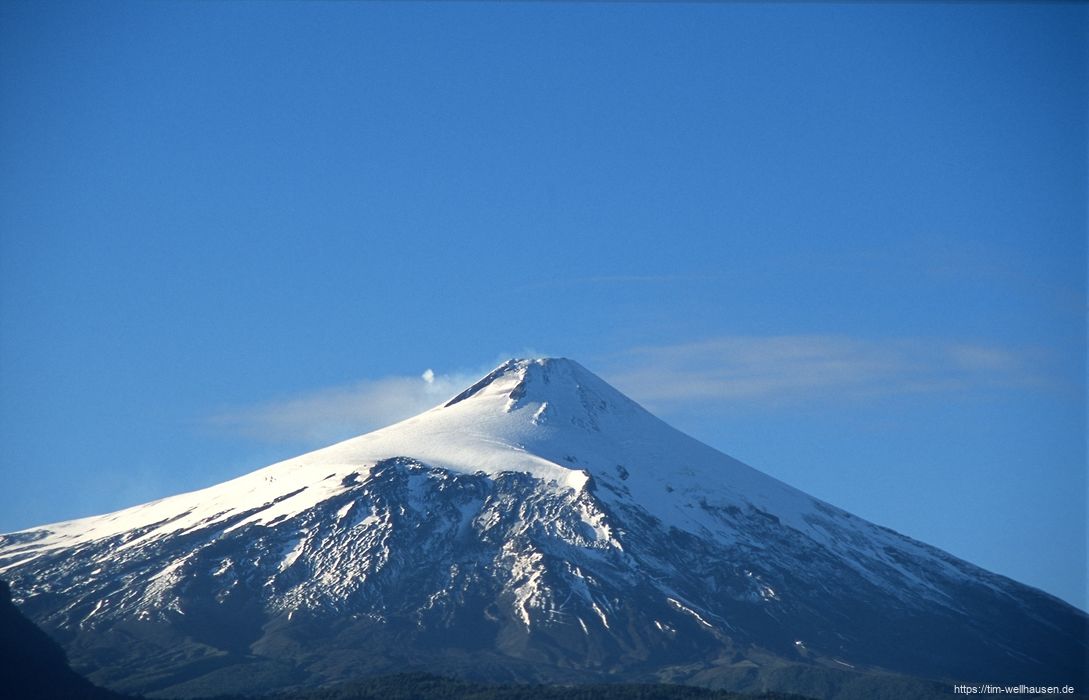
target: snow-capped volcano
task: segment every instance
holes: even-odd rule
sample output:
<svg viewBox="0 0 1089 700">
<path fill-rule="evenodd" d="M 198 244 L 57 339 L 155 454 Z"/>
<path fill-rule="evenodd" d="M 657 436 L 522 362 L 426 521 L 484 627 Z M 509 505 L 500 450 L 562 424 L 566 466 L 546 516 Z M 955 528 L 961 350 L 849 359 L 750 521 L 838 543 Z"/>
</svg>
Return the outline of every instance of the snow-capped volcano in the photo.
<svg viewBox="0 0 1089 700">
<path fill-rule="evenodd" d="M 741 687 L 753 682 L 790 689 L 791 673 L 832 674 L 837 688 L 862 674 L 898 673 L 944 680 L 1076 683 L 1084 680 L 1086 616 L 1069 605 L 819 501 L 674 430 L 572 360 L 510 360 L 452 399 L 402 423 L 279 463 L 222 484 L 101 516 L 49 525 L 0 537 L 0 577 L 10 578 L 26 612 L 65 643 L 74 663 L 95 671 L 94 680 L 123 689 L 177 693 L 280 688 L 414 666 L 497 679 L 667 678 Z"/>
<path fill-rule="evenodd" d="M 52 536 L 36 542 L 36 553 L 140 529 L 141 541 L 230 519 L 232 530 L 248 524 L 266 524 L 299 514 L 351 487 L 341 483 L 348 475 L 363 481 L 376 465 L 390 458 L 407 458 L 457 474 L 525 473 L 552 489 L 584 491 L 591 476 L 619 479 L 640 505 L 667 524 L 694 531 L 713 522 L 691 508 L 694 499 L 717 493 L 724 498 L 790 513 L 799 525 L 801 512 L 814 508 L 811 498 L 671 428 L 571 359 L 510 360 L 449 401 L 403 422 L 268 467 L 210 488 L 167 498 L 111 514 L 46 526 Z"/>
</svg>

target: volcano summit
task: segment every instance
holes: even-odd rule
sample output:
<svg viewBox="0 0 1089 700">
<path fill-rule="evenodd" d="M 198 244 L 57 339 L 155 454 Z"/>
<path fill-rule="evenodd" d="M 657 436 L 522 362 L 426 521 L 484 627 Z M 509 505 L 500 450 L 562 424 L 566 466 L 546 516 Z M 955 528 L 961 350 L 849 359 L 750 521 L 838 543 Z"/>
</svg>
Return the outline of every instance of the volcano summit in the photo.
<svg viewBox="0 0 1089 700">
<path fill-rule="evenodd" d="M 446 403 L 398 424 L 252 472 L 219 485 L 100 516 L 53 524 L 0 536 L 0 576 L 10 581 L 23 611 L 62 643 L 75 667 L 113 689 L 167 695 L 269 691 L 414 668 L 491 680 L 580 681 L 608 679 L 677 681 L 737 688 L 764 687 L 833 696 L 861 683 L 998 682 L 1085 686 L 1087 615 L 1052 596 L 992 573 L 815 499 L 671 428 L 583 367 L 566 359 L 510 360 Z"/>
</svg>

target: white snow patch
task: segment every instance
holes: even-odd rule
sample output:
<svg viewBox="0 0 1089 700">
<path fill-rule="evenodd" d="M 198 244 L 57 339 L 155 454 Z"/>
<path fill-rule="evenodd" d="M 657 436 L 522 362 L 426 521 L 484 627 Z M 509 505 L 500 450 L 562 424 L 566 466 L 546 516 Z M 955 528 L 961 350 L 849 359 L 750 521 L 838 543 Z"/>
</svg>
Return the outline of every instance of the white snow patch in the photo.
<svg viewBox="0 0 1089 700">
<path fill-rule="evenodd" d="M 281 562 L 279 568 L 280 572 L 284 571 L 293 565 L 304 551 L 306 542 L 306 534 L 305 532 L 290 540 L 284 544 L 281 550 Z"/>
<path fill-rule="evenodd" d="M 700 624 L 710 629 L 714 627 L 709 623 L 694 610 L 673 598 L 667 598 L 667 601 L 677 609 L 690 615 Z"/>
<path fill-rule="evenodd" d="M 515 583 L 512 587 L 515 599 L 515 612 L 528 629 L 531 625 L 531 620 L 529 612 L 529 607 L 540 607 L 543 597 L 540 582 L 543 572 L 541 565 L 544 556 L 538 552 L 534 552 L 528 555 L 517 555 L 511 569 L 511 580 Z"/>
<path fill-rule="evenodd" d="M 606 629 L 610 628 L 608 620 L 603 610 L 594 602 L 591 607 L 600 619 L 603 625 Z"/>
<path fill-rule="evenodd" d="M 106 599 L 100 599 L 96 604 L 92 611 L 86 615 L 80 623 L 80 627 L 83 628 L 85 623 L 92 617 L 102 609 L 106 602 Z"/>
<path fill-rule="evenodd" d="M 174 561 L 149 579 L 151 581 L 155 581 L 165 577 L 171 576 L 173 573 L 185 563 L 185 557 Z"/>
</svg>

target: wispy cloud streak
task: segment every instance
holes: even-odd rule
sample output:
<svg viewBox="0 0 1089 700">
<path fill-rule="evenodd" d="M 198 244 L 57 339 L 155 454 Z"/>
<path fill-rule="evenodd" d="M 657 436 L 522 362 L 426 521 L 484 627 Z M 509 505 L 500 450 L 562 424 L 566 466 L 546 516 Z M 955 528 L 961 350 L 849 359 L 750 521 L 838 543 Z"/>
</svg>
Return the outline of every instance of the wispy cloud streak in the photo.
<svg viewBox="0 0 1089 700">
<path fill-rule="evenodd" d="M 462 373 L 441 375 L 428 368 L 421 376 L 396 376 L 364 381 L 346 386 L 326 388 L 297 396 L 221 412 L 211 417 L 209 422 L 214 428 L 261 441 L 318 445 L 346 438 L 388 425 L 433 407 L 460 391 L 467 385 L 479 378 L 478 374 Z"/>
<path fill-rule="evenodd" d="M 690 343 L 634 348 L 602 366 L 590 367 L 627 394 L 654 409 L 668 412 L 678 405 L 710 408 L 726 402 L 744 406 L 773 406 L 931 392 L 971 392 L 989 388 L 1046 386 L 1044 374 L 1036 369 L 1040 362 L 1028 351 L 946 340 L 878 340 L 829 335 L 785 335 L 781 336 L 731 336 Z M 393 376 L 325 389 L 219 413 L 208 421 L 215 429 L 265 442 L 318 446 L 383 427 L 433 407 L 464 389 L 488 371 L 490 367 L 476 371 L 439 374 L 430 369 L 417 376 Z"/>
<path fill-rule="evenodd" d="M 821 399 L 935 392 L 971 391 L 980 389 L 1040 386 L 1047 383 L 1036 369 L 1031 352 L 957 341 L 909 339 L 874 340 L 830 335 L 786 335 L 782 336 L 730 336 L 692 343 L 636 348 L 617 360 L 607 378 L 620 388 L 645 403 L 660 404 L 683 401 L 733 401 L 752 404 L 792 403 Z"/>
</svg>

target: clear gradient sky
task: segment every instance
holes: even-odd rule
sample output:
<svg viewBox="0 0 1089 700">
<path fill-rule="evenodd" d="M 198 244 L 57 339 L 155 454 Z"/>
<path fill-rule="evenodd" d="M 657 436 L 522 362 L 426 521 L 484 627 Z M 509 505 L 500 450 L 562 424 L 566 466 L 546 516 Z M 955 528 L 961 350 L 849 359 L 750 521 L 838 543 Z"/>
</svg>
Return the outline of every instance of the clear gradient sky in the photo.
<svg viewBox="0 0 1089 700">
<path fill-rule="evenodd" d="M 559 3 L 8 3 L 0 11 L 0 532 L 94 514 L 207 485 L 393 420 L 438 401 L 507 355 L 572 356 L 685 432 L 849 511 L 1087 607 L 1085 406 L 1088 8 L 1085 4 Z"/>
</svg>

